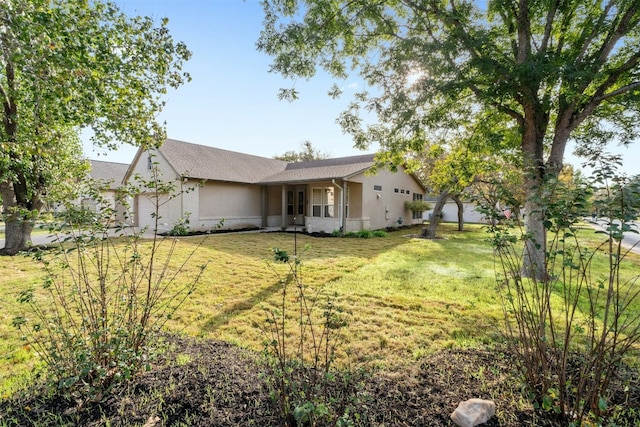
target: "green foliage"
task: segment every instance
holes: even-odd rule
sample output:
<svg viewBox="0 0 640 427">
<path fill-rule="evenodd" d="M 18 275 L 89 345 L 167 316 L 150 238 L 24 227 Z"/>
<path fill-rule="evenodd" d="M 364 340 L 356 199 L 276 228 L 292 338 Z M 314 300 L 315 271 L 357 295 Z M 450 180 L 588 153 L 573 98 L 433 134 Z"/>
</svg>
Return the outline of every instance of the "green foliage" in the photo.
<svg viewBox="0 0 640 427">
<path fill-rule="evenodd" d="M 323 296 L 320 290 L 312 295 L 308 295 L 309 288 L 303 284 L 301 276 L 301 258 L 294 247 L 295 253 L 292 257 L 284 250 L 272 249 L 275 262 L 288 265 L 288 274 L 280 278 L 281 300 L 277 308 L 267 310 L 266 324 L 263 329 L 266 338 L 264 342 L 265 370 L 263 374 L 272 398 L 277 405 L 282 422 L 289 426 L 354 425 L 350 414 L 359 398 L 357 385 L 360 377 L 347 370 L 338 370 L 333 366 L 343 338 L 340 332 L 347 326 L 346 315 L 337 303 L 337 294 Z M 293 348 L 287 339 L 291 327 L 297 327 L 299 340 Z M 288 292 L 293 286 L 296 302 L 291 301 Z"/>
<path fill-rule="evenodd" d="M 416 200 L 412 201 L 405 201 L 405 209 L 409 210 L 412 212 L 416 212 L 421 213 L 423 212 L 431 209 L 431 205 L 427 202 L 420 200 Z"/>
<path fill-rule="evenodd" d="M 185 236 L 189 234 L 189 226 L 190 220 L 189 222 L 190 213 L 186 212 L 185 211 L 185 215 L 181 218 L 180 218 L 169 232 L 167 232 L 167 235 L 172 236 Z"/>
<path fill-rule="evenodd" d="M 478 175 L 487 174 L 494 157 L 516 157 L 525 176 L 526 211 L 538 212 L 539 189 L 544 181 L 557 178 L 563 164 L 565 149 L 571 137 L 586 149 L 615 140 L 632 141 L 640 131 L 640 110 L 638 100 L 640 61 L 640 11 L 636 2 L 621 0 L 606 2 L 489 1 L 485 3 L 466 1 L 429 2 L 386 0 L 265 0 L 265 22 L 257 48 L 273 57 L 272 69 L 288 78 L 312 78 L 320 68 L 341 81 L 356 73 L 366 84 L 337 120 L 359 148 L 379 145 L 378 163 L 392 168 L 410 161 L 412 170 L 421 171 L 420 162 L 431 163 L 425 168 L 432 187 L 457 193 L 471 184 Z M 544 272 L 532 267 L 543 263 L 545 234 L 542 219 L 534 213 L 525 217 L 525 225 L 536 243 L 528 246 L 527 271 L 542 278 Z M 329 92 L 332 97 L 341 95 L 337 83 Z M 292 100 L 299 95 L 294 90 L 282 92 Z"/>
<path fill-rule="evenodd" d="M 114 3 L 101 1 L 31 0 L 11 0 L 0 3 L 1 52 L 0 93 L 3 99 L 0 160 L 0 190 L 7 222 L 6 253 L 15 253 L 26 245 L 31 229 L 8 224 L 23 222 L 23 212 L 39 212 L 45 204 L 71 199 L 75 183 L 87 170 L 79 138 L 80 129 L 89 128 L 94 144 L 103 148 L 114 148 L 122 141 L 139 146 L 153 146 L 164 139 L 164 126 L 155 120 L 165 104 L 164 97 L 169 87 L 176 88 L 191 78 L 182 71 L 182 64 L 191 56 L 184 43 L 175 43 L 167 29 L 167 20 L 163 19 L 157 26 L 151 18 L 127 17 Z"/>
<path fill-rule="evenodd" d="M 274 156 L 275 159 L 286 161 L 291 163 L 318 160 L 329 158 L 330 154 L 329 153 L 325 153 L 313 147 L 312 143 L 307 140 L 301 144 L 300 151 L 297 152 L 293 150 L 287 151 L 281 155 Z"/>
<path fill-rule="evenodd" d="M 360 238 L 367 239 L 379 237 L 386 237 L 389 235 L 383 230 L 364 230 L 348 232 L 342 232 L 336 229 L 332 234 L 337 237 L 354 238 Z"/>
<path fill-rule="evenodd" d="M 53 390 L 80 401 L 104 399 L 115 384 L 129 379 L 147 367 L 159 346 L 158 335 L 164 325 L 193 291 L 206 265 L 201 266 L 196 276 L 178 286 L 171 286 L 198 247 L 176 267 L 173 256 L 178 243 L 176 239 L 160 240 L 155 236 L 150 247 L 141 242 L 142 231 L 126 229 L 119 219 L 130 215 L 129 199 L 132 192 L 122 190 L 116 204 L 99 196 L 99 189 L 93 189 L 92 194 L 96 202 L 96 210 L 92 212 L 87 208 L 78 209 L 68 204 L 63 215 L 64 223 L 49 223 L 49 230 L 57 239 L 57 244 L 50 251 L 34 253 L 34 259 L 42 265 L 45 275 L 43 281 L 20 292 L 17 301 L 25 307 L 25 314 L 15 317 L 13 324 L 22 331 L 24 340 L 35 349 L 45 363 L 48 383 Z M 160 187 L 152 182 L 145 182 L 144 187 Z"/>
<path fill-rule="evenodd" d="M 489 205 L 485 207 L 485 214 L 495 213 L 493 225 L 489 226 L 493 246 L 498 259 L 497 282 L 504 309 L 507 336 L 520 360 L 522 373 L 531 392 L 531 398 L 536 407 L 555 412 L 562 418 L 577 425 L 595 420 L 599 422 L 615 417 L 618 409 L 610 408 L 608 402 L 612 398 L 610 388 L 626 358 L 631 355 L 637 357 L 640 340 L 640 276 L 635 272 L 625 274 L 621 267 L 628 250 L 622 244 L 623 232 L 632 231 L 630 209 L 622 190 L 629 187 L 621 184 L 624 180 L 614 174 L 607 156 L 596 152 L 592 160 L 594 165 L 603 162 L 596 170 L 591 184 L 579 180 L 567 183 L 556 180 L 547 182 L 541 192 L 546 198 L 539 203 L 543 210 L 544 225 L 550 237 L 546 245 L 545 268 L 547 275 L 541 278 L 523 276 L 523 264 L 528 252 L 522 252 L 522 245 L 531 240 L 531 235 L 520 228 L 518 221 L 505 219 Z M 601 213 L 607 222 L 601 233 L 607 238 L 596 250 L 582 245 L 579 235 L 582 218 L 588 214 L 594 185 L 598 188 Z M 605 262 L 605 272 L 596 273 L 597 264 Z M 602 249 L 606 255 L 606 260 L 600 260 L 599 253 Z M 610 187 L 611 180 L 617 184 Z"/>
</svg>

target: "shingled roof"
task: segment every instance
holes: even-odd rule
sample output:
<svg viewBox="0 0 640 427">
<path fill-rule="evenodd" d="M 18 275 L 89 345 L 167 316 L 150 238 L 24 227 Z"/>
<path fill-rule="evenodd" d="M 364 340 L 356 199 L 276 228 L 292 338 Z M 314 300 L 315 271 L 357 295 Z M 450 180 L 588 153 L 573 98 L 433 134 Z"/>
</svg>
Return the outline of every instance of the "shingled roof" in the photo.
<svg viewBox="0 0 640 427">
<path fill-rule="evenodd" d="M 342 179 L 351 177 L 365 171 L 374 165 L 374 154 L 362 155 L 338 158 L 311 161 L 294 163 L 289 163 L 283 171 L 277 173 L 267 177 L 260 181 L 262 183 L 275 183 L 313 181 L 325 180 L 338 178 Z"/>
<path fill-rule="evenodd" d="M 159 149 L 159 151 L 167 161 L 180 176 L 189 178 L 247 183 L 256 183 L 265 177 L 280 172 L 286 168 L 288 162 L 241 153 L 171 139 L 167 139 Z"/>
<path fill-rule="evenodd" d="M 160 153 L 180 176 L 189 178 L 259 184 L 268 184 L 325 180 L 337 178 L 347 178 L 369 169 L 374 163 L 374 154 L 370 154 L 338 158 L 293 163 L 200 145 L 171 139 L 167 139 L 159 149 Z"/>
<path fill-rule="evenodd" d="M 121 186 L 121 185 L 129 167 L 129 164 L 111 162 L 94 160 L 90 160 L 91 169 L 89 173 L 92 179 L 100 183 L 103 189 L 107 189 L 114 190 Z"/>
</svg>

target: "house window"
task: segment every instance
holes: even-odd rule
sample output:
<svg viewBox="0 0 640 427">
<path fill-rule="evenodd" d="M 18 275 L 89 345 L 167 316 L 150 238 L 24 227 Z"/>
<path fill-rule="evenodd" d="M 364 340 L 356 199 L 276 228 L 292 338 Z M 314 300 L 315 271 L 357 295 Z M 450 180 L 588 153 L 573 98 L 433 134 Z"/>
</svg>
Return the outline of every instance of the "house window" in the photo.
<svg viewBox="0 0 640 427">
<path fill-rule="evenodd" d="M 380 185 L 374 185 L 374 191 L 382 191 L 382 186 Z"/>
<path fill-rule="evenodd" d="M 413 200 L 416 201 L 422 201 L 423 199 L 423 194 L 417 193 L 413 193 Z M 422 212 L 413 212 L 412 214 L 412 218 L 415 219 L 421 219 L 422 217 Z"/>
<path fill-rule="evenodd" d="M 150 156 L 148 156 L 147 166 L 147 170 L 149 171 L 153 170 L 153 164 L 152 157 Z"/>
<path fill-rule="evenodd" d="M 350 191 L 349 187 L 346 188 L 345 201 L 345 205 L 346 203 L 345 210 L 345 217 L 348 218 L 349 216 L 349 203 Z"/>
<path fill-rule="evenodd" d="M 294 213 L 294 192 L 292 191 L 287 191 L 287 215 L 293 215 Z"/>
<path fill-rule="evenodd" d="M 401 189 L 400 192 L 401 194 L 405 194 L 405 190 L 403 189 Z"/>
<path fill-rule="evenodd" d="M 335 216 L 334 209 L 335 209 L 334 202 L 334 191 L 333 187 L 327 187 L 323 189 L 323 195 L 324 217 L 328 217 L 330 218 Z"/>
<path fill-rule="evenodd" d="M 399 189 L 397 188 L 395 188 L 394 191 L 394 193 L 399 193 Z"/>
<path fill-rule="evenodd" d="M 326 217 L 330 218 L 335 216 L 335 203 L 334 188 L 331 187 L 312 188 L 312 216 L 317 217 Z"/>
<path fill-rule="evenodd" d="M 321 217 L 322 207 L 322 188 L 313 188 L 312 191 L 312 216 L 315 217 Z"/>
<path fill-rule="evenodd" d="M 304 199 L 305 192 L 303 191 L 298 191 L 298 195 L 297 204 L 298 208 L 297 211 L 297 215 L 304 215 L 305 197 Z"/>
</svg>

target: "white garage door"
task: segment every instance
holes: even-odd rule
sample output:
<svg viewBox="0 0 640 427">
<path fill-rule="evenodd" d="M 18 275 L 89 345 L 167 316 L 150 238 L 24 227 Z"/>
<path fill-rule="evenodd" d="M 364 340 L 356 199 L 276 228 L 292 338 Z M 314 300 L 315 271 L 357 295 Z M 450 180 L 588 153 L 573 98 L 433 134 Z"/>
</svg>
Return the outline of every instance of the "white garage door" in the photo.
<svg viewBox="0 0 640 427">
<path fill-rule="evenodd" d="M 158 233 L 162 233 L 170 230 L 172 226 L 169 222 L 169 212 L 166 195 L 160 195 L 156 197 L 156 195 L 152 193 L 142 194 L 137 196 L 138 200 L 137 207 L 137 225 L 140 227 L 147 227 L 151 230 L 155 229 L 156 225 L 156 205 L 158 205 L 158 215 L 159 217 L 157 222 L 158 228 Z"/>
</svg>

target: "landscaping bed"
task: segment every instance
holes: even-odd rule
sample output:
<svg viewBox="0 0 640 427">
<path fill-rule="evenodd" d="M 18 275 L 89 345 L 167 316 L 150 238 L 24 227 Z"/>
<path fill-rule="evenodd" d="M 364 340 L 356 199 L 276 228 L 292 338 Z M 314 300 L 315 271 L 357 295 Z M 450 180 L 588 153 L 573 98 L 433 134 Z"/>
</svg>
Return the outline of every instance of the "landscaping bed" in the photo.
<svg viewBox="0 0 640 427">
<path fill-rule="evenodd" d="M 259 354 L 219 341 L 169 336 L 168 349 L 150 369 L 128 384 L 120 386 L 101 403 L 89 403 L 79 406 L 77 402 L 56 396 L 35 395 L 32 391 L 28 397 L 18 397 L 0 402 L 0 426 L 36 425 L 41 426 L 185 426 L 282 426 L 260 373 Z M 495 400 L 498 413 L 484 426 L 557 426 L 552 413 L 534 411 L 529 403 L 523 400 L 520 383 L 515 376 L 514 361 L 510 356 L 498 350 L 465 349 L 461 350 L 444 350 L 392 371 L 380 371 L 363 378 L 355 407 L 360 419 L 355 425 L 372 426 L 452 426 L 449 416 L 460 401 L 475 397 Z M 617 399 L 626 399 L 627 408 L 640 408 L 640 394 L 637 372 L 629 374 L 627 381 L 617 385 Z M 637 425 L 639 418 L 627 418 L 627 425 Z"/>
</svg>

